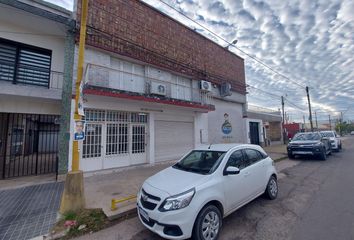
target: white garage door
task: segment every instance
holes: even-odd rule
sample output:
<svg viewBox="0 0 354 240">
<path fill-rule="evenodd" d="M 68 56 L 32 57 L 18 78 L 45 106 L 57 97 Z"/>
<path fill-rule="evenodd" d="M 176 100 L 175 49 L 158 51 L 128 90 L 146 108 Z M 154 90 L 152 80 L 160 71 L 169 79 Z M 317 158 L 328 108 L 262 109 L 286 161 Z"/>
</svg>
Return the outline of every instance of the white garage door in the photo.
<svg viewBox="0 0 354 240">
<path fill-rule="evenodd" d="M 155 121 L 155 161 L 158 162 L 170 160 L 177 160 L 182 156 L 188 151 L 194 148 L 194 131 L 193 122 L 161 121 Z"/>
</svg>

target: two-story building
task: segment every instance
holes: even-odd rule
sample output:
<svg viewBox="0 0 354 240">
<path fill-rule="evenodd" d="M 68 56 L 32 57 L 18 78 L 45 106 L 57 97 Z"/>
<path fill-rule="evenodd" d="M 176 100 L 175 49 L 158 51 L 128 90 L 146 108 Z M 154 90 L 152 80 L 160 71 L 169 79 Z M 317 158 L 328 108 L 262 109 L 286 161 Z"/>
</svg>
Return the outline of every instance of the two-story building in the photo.
<svg viewBox="0 0 354 240">
<path fill-rule="evenodd" d="M 187 151 L 201 144 L 225 142 L 246 142 L 245 122 L 243 118 L 245 114 L 246 93 L 244 60 L 221 46 L 163 13 L 141 1 L 134 0 L 126 1 L 89 1 L 84 76 L 85 85 L 84 89 L 85 129 L 85 140 L 80 143 L 80 152 L 81 158 L 80 167 L 84 172 L 143 164 L 151 164 L 180 158 Z M 81 1 L 77 1 L 74 10 L 78 27 L 80 21 Z"/>
<path fill-rule="evenodd" d="M 31 175 L 54 173 L 57 169 L 62 173 L 67 172 L 69 130 L 72 72 L 74 48 L 74 35 L 72 31 L 75 27 L 71 12 L 59 7 L 40 0 L 16 0 L 12 1 L 0 0 L 0 7 L 0 179 Z M 57 155 L 60 149 L 61 155 Z"/>
</svg>

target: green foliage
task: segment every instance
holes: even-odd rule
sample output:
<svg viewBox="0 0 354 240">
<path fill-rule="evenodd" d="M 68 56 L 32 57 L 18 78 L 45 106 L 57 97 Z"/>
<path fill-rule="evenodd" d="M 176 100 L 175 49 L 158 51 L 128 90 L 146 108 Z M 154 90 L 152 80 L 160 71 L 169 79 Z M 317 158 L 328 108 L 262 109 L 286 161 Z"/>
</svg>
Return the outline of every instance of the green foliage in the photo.
<svg viewBox="0 0 354 240">
<path fill-rule="evenodd" d="M 77 216 L 76 213 L 72 212 L 67 212 L 69 213 L 64 214 L 64 220 L 75 220 Z"/>
<path fill-rule="evenodd" d="M 338 123 L 335 128 L 336 131 L 341 134 L 346 134 L 352 132 L 350 131 L 354 131 L 354 124 L 352 123 L 342 122 L 344 123 Z"/>
<path fill-rule="evenodd" d="M 58 222 L 54 228 L 54 230 L 58 231 L 62 231 L 66 229 L 65 225 L 65 221 L 76 221 L 76 225 L 71 227 L 70 228 L 65 236 L 60 239 L 69 239 L 89 233 L 98 231 L 106 227 L 109 223 L 107 218 L 101 209 L 85 209 L 78 212 L 69 212 L 64 215 L 62 220 Z M 80 230 L 78 229 L 82 224 L 86 227 Z"/>
</svg>

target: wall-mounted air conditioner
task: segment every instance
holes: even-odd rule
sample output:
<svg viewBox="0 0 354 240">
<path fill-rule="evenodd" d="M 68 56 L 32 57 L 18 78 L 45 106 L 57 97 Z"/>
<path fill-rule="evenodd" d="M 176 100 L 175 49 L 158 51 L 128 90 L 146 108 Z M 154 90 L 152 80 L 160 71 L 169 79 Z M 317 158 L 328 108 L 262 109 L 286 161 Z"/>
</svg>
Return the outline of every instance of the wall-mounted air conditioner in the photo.
<svg viewBox="0 0 354 240">
<path fill-rule="evenodd" d="M 222 85 L 221 83 L 220 92 L 221 97 L 231 96 L 232 95 L 231 90 L 231 84 L 229 83 L 223 83 Z"/>
<path fill-rule="evenodd" d="M 161 83 L 155 82 L 151 82 L 150 91 L 151 94 L 153 94 L 165 96 L 166 94 L 166 85 Z"/>
<path fill-rule="evenodd" d="M 200 88 L 203 92 L 204 91 L 210 92 L 212 88 L 212 86 L 211 82 L 205 81 L 206 80 L 201 80 L 200 83 Z"/>
</svg>

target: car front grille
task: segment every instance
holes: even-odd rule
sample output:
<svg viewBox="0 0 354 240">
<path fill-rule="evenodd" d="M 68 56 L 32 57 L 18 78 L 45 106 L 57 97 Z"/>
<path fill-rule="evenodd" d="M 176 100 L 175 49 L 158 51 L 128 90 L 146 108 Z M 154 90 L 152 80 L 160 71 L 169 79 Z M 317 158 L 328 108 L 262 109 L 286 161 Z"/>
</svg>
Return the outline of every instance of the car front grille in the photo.
<svg viewBox="0 0 354 240">
<path fill-rule="evenodd" d="M 140 201 L 143 207 L 149 210 L 154 210 L 156 207 L 158 203 L 158 202 L 162 199 L 158 197 L 150 194 L 148 193 L 143 189 L 142 188 L 142 193 L 140 199 Z"/>
</svg>

